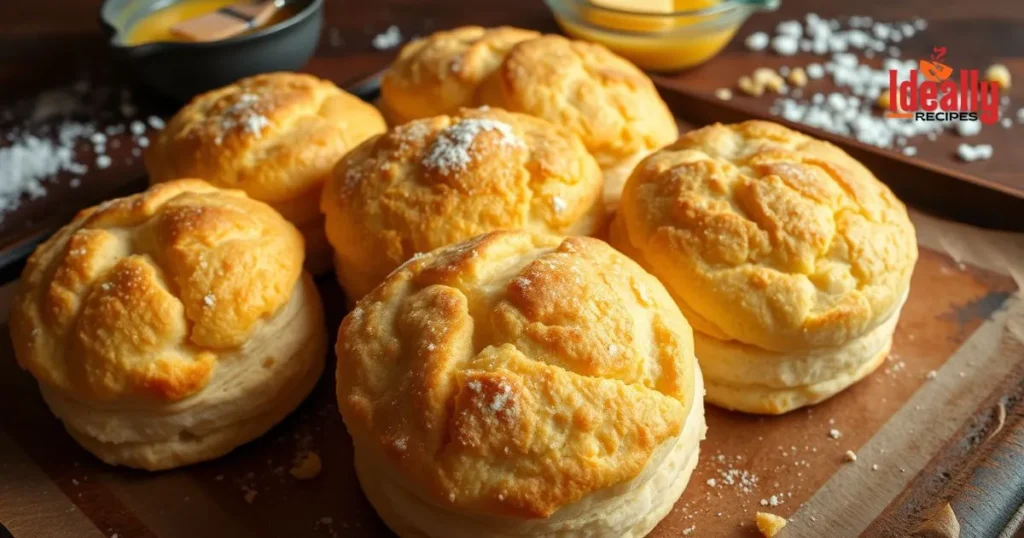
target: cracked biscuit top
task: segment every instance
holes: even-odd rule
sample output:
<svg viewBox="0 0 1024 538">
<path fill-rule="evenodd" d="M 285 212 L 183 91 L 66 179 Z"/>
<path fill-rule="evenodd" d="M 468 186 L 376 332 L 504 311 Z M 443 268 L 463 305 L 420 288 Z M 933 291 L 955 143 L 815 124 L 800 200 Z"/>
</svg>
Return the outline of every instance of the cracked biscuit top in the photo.
<svg viewBox="0 0 1024 538">
<path fill-rule="evenodd" d="M 521 232 L 494 232 L 407 261 L 347 315 L 339 332 L 337 382 L 338 404 L 357 449 L 431 503 L 468 513 L 525 518 L 545 517 L 587 495 L 637 477 L 657 447 L 679 435 L 696 397 L 692 331 L 663 286 L 636 264 L 596 238 L 565 238 Z"/>
<path fill-rule="evenodd" d="M 220 190 L 200 180 L 180 180 L 159 184 L 142 193 L 106 202 L 80 212 L 73 221 L 36 249 L 26 264 L 11 313 L 11 333 L 17 359 L 40 383 L 82 401 L 127 401 L 174 402 L 201 391 L 209 381 L 221 350 L 233 350 L 246 343 L 264 320 L 289 301 L 303 268 L 303 239 L 297 230 L 270 207 L 236 190 Z"/>
<path fill-rule="evenodd" d="M 429 36 L 413 40 L 402 48 L 398 57 L 384 75 L 381 82 L 381 104 L 391 123 L 400 124 L 415 119 L 443 114 L 455 114 L 460 108 L 480 105 L 477 94 L 481 82 L 499 67 L 510 49 L 519 42 L 541 36 L 537 32 L 507 26 L 491 28 L 476 26 L 465 26 L 435 33 Z"/>
<path fill-rule="evenodd" d="M 393 269 L 413 255 L 497 229 L 518 229 L 567 235 L 590 235 L 598 230 L 604 217 L 601 196 L 603 179 L 597 165 L 577 137 L 541 119 L 496 109 L 465 109 L 456 114 L 420 119 L 394 128 L 355 149 L 340 161 L 323 195 L 322 209 L 326 216 L 326 234 L 335 251 L 339 278 L 352 299 L 357 299 L 381 282 Z"/>
<path fill-rule="evenodd" d="M 334 83 L 306 74 L 281 72 L 257 75 L 197 96 L 177 113 L 157 136 L 145 155 L 146 167 L 152 183 L 182 178 L 201 178 L 219 187 L 241 189 L 253 198 L 269 203 L 289 220 L 302 223 L 318 216 L 317 207 L 322 186 L 339 158 L 364 140 L 387 129 L 383 118 L 373 106 L 340 89 Z"/>
<path fill-rule="evenodd" d="M 916 236 L 905 206 L 864 166 L 837 147 L 773 123 L 754 121 L 731 125 L 714 125 L 685 134 L 679 141 L 643 160 L 628 180 L 611 233 L 613 245 L 629 255 L 663 281 L 695 329 L 716 338 L 737 341 L 776 351 L 840 345 L 870 330 L 889 317 L 903 302 L 917 256 Z"/>
</svg>

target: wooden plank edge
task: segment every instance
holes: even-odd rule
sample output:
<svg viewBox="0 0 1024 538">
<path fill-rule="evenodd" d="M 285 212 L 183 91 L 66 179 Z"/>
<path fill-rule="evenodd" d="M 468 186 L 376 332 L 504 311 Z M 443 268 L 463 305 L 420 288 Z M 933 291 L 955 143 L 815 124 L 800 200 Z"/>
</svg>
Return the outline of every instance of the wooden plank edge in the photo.
<svg viewBox="0 0 1024 538">
<path fill-rule="evenodd" d="M 1020 524 L 1018 515 L 1024 505 L 1024 361 L 1020 361 L 941 450 L 929 462 L 925 468 L 889 505 L 864 532 L 861 536 L 894 537 L 911 536 L 911 532 L 946 503 L 951 505 L 962 530 L 961 536 L 995 537 L 1005 533 L 1012 534 Z M 1000 349 L 1007 357 L 1024 356 L 1024 342 L 1010 342 L 1011 349 Z"/>
</svg>

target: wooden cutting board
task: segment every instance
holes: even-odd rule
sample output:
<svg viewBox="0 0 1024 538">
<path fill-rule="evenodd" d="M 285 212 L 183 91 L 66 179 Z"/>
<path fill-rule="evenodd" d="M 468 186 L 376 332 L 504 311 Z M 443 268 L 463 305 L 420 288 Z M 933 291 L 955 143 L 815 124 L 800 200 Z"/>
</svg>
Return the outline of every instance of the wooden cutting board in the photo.
<svg viewBox="0 0 1024 538">
<path fill-rule="evenodd" d="M 875 374 L 821 405 L 777 417 L 754 417 L 708 407 L 708 438 L 702 443 L 700 462 L 685 495 L 651 536 L 657 538 L 689 536 L 755 536 L 752 519 L 758 509 L 794 518 L 781 536 L 902 536 L 933 509 L 951 499 L 966 536 L 990 536 L 984 532 L 967 532 L 969 523 L 980 529 L 1005 527 L 1015 508 L 1005 509 L 1021 491 L 1022 439 L 1017 400 L 1003 402 L 1002 430 L 993 436 L 1000 413 L 991 398 L 1019 398 L 1022 388 L 1024 320 L 1018 286 L 1008 273 L 1023 269 L 990 270 L 942 252 L 952 236 L 934 227 L 950 225 L 915 215 L 924 242 L 890 358 Z M 0 414 L 0 520 L 18 538 L 85 537 L 338 537 L 392 537 L 363 498 L 352 468 L 352 449 L 334 400 L 333 376 L 325 376 L 309 399 L 289 418 L 260 439 L 216 461 L 168 472 L 150 473 L 107 467 L 78 447 L 47 410 L 31 377 L 17 368 L 6 329 L 0 329 L 0 391 L 4 412 Z M 331 277 L 320 279 L 329 332 L 334 334 L 344 313 L 344 299 Z M 313 480 L 298 481 L 287 472 L 297 454 L 315 450 L 324 462 L 323 472 Z M 971 490 L 957 484 L 976 482 L 978 471 L 1009 473 L 995 488 Z M 983 244 L 994 232 L 958 228 L 968 244 Z M 1024 251 L 1022 236 L 994 234 Z M 0 289 L 0 306 L 6 313 L 11 289 Z M 1001 261 L 990 256 L 979 263 L 998 269 Z M 1001 450 L 1011 450 L 1001 463 L 989 457 Z M 858 454 L 856 463 L 843 462 L 847 449 Z"/>
</svg>

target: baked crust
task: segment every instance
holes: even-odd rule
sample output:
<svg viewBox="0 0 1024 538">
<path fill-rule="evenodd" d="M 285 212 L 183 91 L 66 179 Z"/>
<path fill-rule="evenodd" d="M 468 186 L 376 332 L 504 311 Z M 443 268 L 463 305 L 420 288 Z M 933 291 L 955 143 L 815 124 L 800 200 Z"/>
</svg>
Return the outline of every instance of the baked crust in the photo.
<svg viewBox="0 0 1024 538">
<path fill-rule="evenodd" d="M 678 142 L 648 157 L 636 168 L 625 186 L 622 204 L 611 227 L 611 242 L 662 280 L 696 330 L 721 340 L 731 340 L 778 352 L 840 346 L 872 330 L 896 312 L 908 290 L 917 252 L 915 233 L 904 205 L 869 170 L 837 147 L 769 122 L 752 121 L 733 125 L 717 124 L 685 134 Z"/>
<path fill-rule="evenodd" d="M 393 126 L 416 119 L 446 114 L 454 114 L 461 108 L 479 105 L 476 95 L 480 83 L 499 66 L 510 49 L 517 43 L 538 37 L 538 32 L 505 26 L 487 29 L 479 26 L 465 26 L 450 30 L 438 32 L 427 37 L 413 40 L 403 47 L 399 55 L 381 80 L 381 106 Z"/>
<path fill-rule="evenodd" d="M 151 184 L 181 178 L 201 178 L 218 187 L 241 189 L 254 199 L 268 203 L 302 230 L 323 228 L 318 208 L 322 189 L 334 166 L 343 155 L 366 139 L 387 129 L 383 117 L 373 106 L 342 90 L 329 81 L 304 74 L 281 72 L 254 76 L 198 96 L 178 112 L 157 136 L 144 157 Z M 322 237 L 307 236 L 312 265 L 330 266 Z"/>
<path fill-rule="evenodd" d="M 657 149 L 676 140 L 679 132 L 674 118 L 648 76 L 630 62 L 616 55 L 600 44 L 569 39 L 556 35 L 545 35 L 521 43 L 512 48 L 499 69 L 485 81 L 481 94 L 481 103 L 540 117 L 564 127 L 578 135 L 603 168 L 609 168 Z"/>
<path fill-rule="evenodd" d="M 662 443 L 679 435 L 696 398 L 697 374 L 690 327 L 658 281 L 599 240 L 578 237 L 566 239 L 523 232 L 494 232 L 411 259 L 366 297 L 343 321 L 336 346 L 338 404 L 358 453 L 371 462 L 428 503 L 472 517 L 544 518 L 586 496 L 638 477 Z"/>
<path fill-rule="evenodd" d="M 635 164 L 649 153 L 675 140 L 679 134 L 675 120 L 650 79 L 637 67 L 598 44 L 505 27 L 490 29 L 473 26 L 436 33 L 408 44 L 385 75 L 382 84 L 382 107 L 393 125 L 419 118 L 451 113 L 463 106 L 492 106 L 543 118 L 576 134 L 597 161 L 605 175 L 605 207 L 611 209 L 617 205 L 624 181 Z"/>
<path fill-rule="evenodd" d="M 199 180 L 183 180 L 156 185 L 144 193 L 112 200 L 80 212 L 73 221 L 40 246 L 28 260 L 11 313 L 11 334 L 19 364 L 46 386 L 85 401 L 115 401 L 126 399 L 173 402 L 197 393 L 207 384 L 221 352 L 244 344 L 260 323 L 288 301 L 302 270 L 303 242 L 297 230 L 269 207 L 246 197 L 242 192 L 217 189 Z"/>
<path fill-rule="evenodd" d="M 543 120 L 497 109 L 465 109 L 454 115 L 421 119 L 389 130 L 386 134 L 369 140 L 340 161 L 322 199 L 327 236 L 335 252 L 337 277 L 352 300 L 358 300 L 411 256 L 492 230 L 515 229 L 570 235 L 589 235 L 599 231 L 605 220 L 601 198 L 602 178 L 598 165 L 575 136 Z"/>
</svg>

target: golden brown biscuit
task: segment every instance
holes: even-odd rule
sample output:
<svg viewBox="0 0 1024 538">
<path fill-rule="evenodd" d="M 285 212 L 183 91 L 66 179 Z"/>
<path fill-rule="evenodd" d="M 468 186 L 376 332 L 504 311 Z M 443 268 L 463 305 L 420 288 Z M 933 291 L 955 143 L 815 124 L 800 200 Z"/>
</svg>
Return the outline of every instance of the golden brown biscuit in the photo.
<svg viewBox="0 0 1024 538">
<path fill-rule="evenodd" d="M 678 142 L 648 157 L 637 167 L 625 187 L 622 204 L 611 227 L 611 242 L 663 281 L 696 331 L 697 353 L 705 373 L 709 402 L 749 412 L 779 413 L 829 397 L 872 371 L 888 352 L 899 311 L 907 295 L 917 252 L 915 233 L 903 204 L 862 165 L 837 147 L 771 123 L 754 121 L 733 125 L 715 125 L 686 134 Z"/>
<path fill-rule="evenodd" d="M 323 185 L 340 157 L 366 139 L 387 129 L 383 118 L 374 107 L 343 91 L 329 81 L 303 74 L 282 72 L 255 76 L 198 96 L 176 114 L 146 152 L 145 161 L 151 184 L 181 178 L 201 178 L 219 187 L 241 189 L 253 198 L 270 204 L 303 232 L 307 245 L 307 267 L 316 274 L 330 267 L 330 250 L 323 236 L 323 220 L 317 209 Z"/>
<path fill-rule="evenodd" d="M 605 173 L 605 204 L 609 210 L 617 205 L 623 183 L 637 162 L 652 151 L 674 141 L 678 135 L 675 120 L 649 78 L 637 67 L 598 44 L 504 27 L 487 30 L 479 27 L 463 27 L 417 40 L 407 45 L 382 81 L 382 105 L 394 123 L 441 114 L 450 114 L 459 107 L 489 105 L 542 118 L 566 128 L 579 136 Z"/>
<path fill-rule="evenodd" d="M 482 103 L 540 117 L 567 128 L 577 134 L 605 172 L 606 204 L 611 210 L 617 205 L 623 185 L 636 163 L 651 152 L 676 140 L 679 132 L 674 118 L 650 79 L 634 65 L 599 44 L 569 39 L 556 35 L 546 35 L 539 38 L 522 42 L 510 50 L 500 68 L 485 81 L 480 92 Z"/>
<path fill-rule="evenodd" d="M 398 57 L 384 76 L 381 83 L 381 106 L 392 125 L 398 125 L 416 119 L 457 112 L 460 108 L 478 106 L 476 92 L 481 82 L 498 67 L 511 47 L 519 42 L 540 36 L 537 32 L 510 27 L 485 28 L 477 26 L 467 26 L 439 32 L 427 37 L 414 40 L 403 47 Z"/>
<path fill-rule="evenodd" d="M 662 285 L 633 262 L 597 239 L 535 235 L 521 232 L 492 232 L 412 259 L 393 273 L 346 317 L 339 331 L 337 381 L 338 405 L 353 440 L 357 472 L 366 495 L 387 524 L 401 537 L 466 538 L 557 536 L 598 538 L 643 537 L 668 513 L 688 482 L 704 432 L 701 376 L 694 357 L 689 326 Z"/>
<path fill-rule="evenodd" d="M 47 404 L 81 444 L 106 462 L 153 470 L 164 469 L 217 457 L 256 437 L 287 415 L 311 390 L 323 368 L 326 343 L 319 296 L 309 276 L 302 273 L 303 243 L 300 233 L 270 207 L 236 190 L 221 190 L 199 180 L 182 180 L 156 185 L 144 193 L 109 201 L 84 211 L 36 250 L 25 267 L 10 318 L 11 337 L 19 364 L 36 378 Z"/>
<path fill-rule="evenodd" d="M 413 121 L 372 139 L 346 156 L 338 165 L 324 193 L 322 209 L 326 216 L 326 234 L 336 253 L 336 272 L 351 301 L 360 299 L 397 267 L 413 255 L 497 229 L 517 229 L 571 235 L 590 235 L 600 228 L 605 219 L 600 197 L 602 180 L 598 165 L 575 136 L 543 120 L 496 109 L 465 109 L 457 114 Z"/>
</svg>

